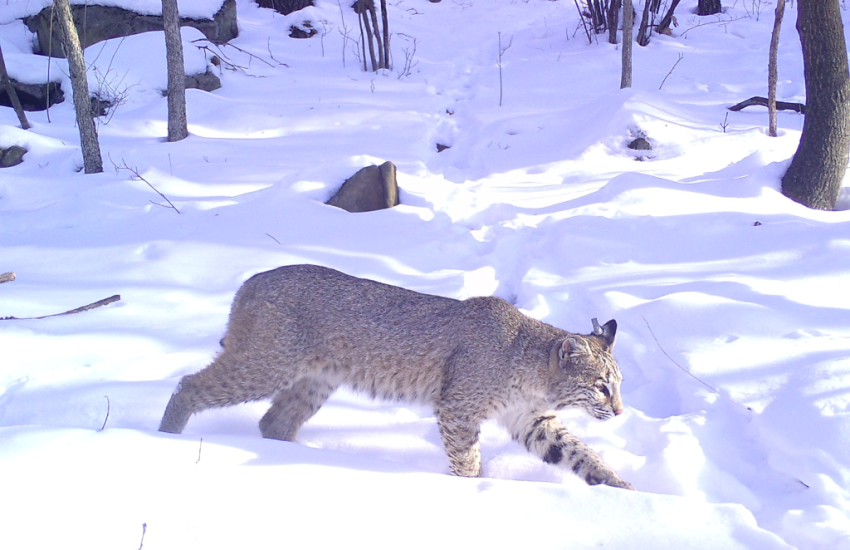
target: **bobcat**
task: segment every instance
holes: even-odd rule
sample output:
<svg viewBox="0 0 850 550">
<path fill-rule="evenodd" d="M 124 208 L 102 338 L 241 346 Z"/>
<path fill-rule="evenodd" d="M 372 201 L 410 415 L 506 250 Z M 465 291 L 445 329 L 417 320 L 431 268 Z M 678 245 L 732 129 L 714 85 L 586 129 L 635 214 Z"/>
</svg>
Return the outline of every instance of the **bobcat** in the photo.
<svg viewBox="0 0 850 550">
<path fill-rule="evenodd" d="M 568 406 L 580 407 L 597 419 L 606 420 L 624 411 L 620 395 L 621 372 L 611 353 L 618 325 L 614 319 L 601 326 L 593 319 L 593 334 L 582 335 L 566 332 L 524 315 L 504 300 L 494 297 L 476 297 L 462 301 L 420 293 L 356 277 L 315 265 L 293 265 L 258 274 L 246 281 L 235 296 L 222 351 L 203 371 L 183 377 L 168 403 L 159 430 L 180 434 L 194 412 L 271 397 L 272 406 L 259 422 L 263 437 L 293 442 L 300 427 L 314 415 L 336 389 L 343 385 L 376 397 L 432 404 L 453 474 L 471 477 L 480 476 L 479 428 L 482 421 L 493 417 L 508 429 L 512 437 L 545 462 L 569 468 L 589 484 L 602 484 L 631 489 L 600 457 L 558 422 L 554 411 Z"/>
</svg>

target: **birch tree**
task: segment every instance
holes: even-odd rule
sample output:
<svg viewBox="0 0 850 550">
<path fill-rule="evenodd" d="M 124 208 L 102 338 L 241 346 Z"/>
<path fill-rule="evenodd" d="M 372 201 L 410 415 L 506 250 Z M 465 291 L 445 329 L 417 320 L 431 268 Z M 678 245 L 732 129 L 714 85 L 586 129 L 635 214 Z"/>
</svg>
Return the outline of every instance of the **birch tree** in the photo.
<svg viewBox="0 0 850 550">
<path fill-rule="evenodd" d="M 97 133 L 91 106 L 91 99 L 88 86 L 85 62 L 76 27 L 74 23 L 70 7 L 69 0 L 55 0 L 54 4 L 63 36 L 63 47 L 68 61 L 78 128 L 80 134 L 85 174 L 98 173 L 103 172 L 103 165 Z"/>
</svg>

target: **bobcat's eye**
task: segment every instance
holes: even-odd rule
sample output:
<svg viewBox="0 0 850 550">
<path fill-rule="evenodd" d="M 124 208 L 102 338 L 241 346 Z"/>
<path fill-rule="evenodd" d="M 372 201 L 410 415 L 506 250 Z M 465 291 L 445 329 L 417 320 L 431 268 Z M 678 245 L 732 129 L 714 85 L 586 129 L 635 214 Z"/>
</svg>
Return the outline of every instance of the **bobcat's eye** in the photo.
<svg viewBox="0 0 850 550">
<path fill-rule="evenodd" d="M 611 397 L 611 392 L 608 384 L 604 382 L 599 382 L 596 386 L 599 391 L 604 395 L 607 400 Z"/>
</svg>

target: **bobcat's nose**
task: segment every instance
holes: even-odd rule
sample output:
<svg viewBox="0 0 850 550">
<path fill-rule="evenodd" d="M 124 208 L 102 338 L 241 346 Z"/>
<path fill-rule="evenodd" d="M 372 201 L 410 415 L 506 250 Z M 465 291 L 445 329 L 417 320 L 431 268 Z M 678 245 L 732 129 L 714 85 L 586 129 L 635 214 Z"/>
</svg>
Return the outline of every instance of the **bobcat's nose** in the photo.
<svg viewBox="0 0 850 550">
<path fill-rule="evenodd" d="M 621 409 L 617 409 L 613 411 L 615 415 L 619 415 L 623 413 L 625 411 L 622 408 Z"/>
</svg>

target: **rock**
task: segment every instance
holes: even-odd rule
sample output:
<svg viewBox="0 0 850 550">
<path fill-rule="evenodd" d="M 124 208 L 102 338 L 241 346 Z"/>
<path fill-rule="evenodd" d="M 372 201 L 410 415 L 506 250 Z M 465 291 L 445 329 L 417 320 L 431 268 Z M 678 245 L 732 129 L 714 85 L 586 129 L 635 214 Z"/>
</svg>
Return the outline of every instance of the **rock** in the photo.
<svg viewBox="0 0 850 550">
<path fill-rule="evenodd" d="M 438 153 L 451 148 L 451 146 L 439 143 L 436 144 L 436 149 Z"/>
<path fill-rule="evenodd" d="M 5 168 L 14 166 L 22 163 L 24 154 L 27 153 L 27 149 L 16 145 L 6 149 L 0 149 L 0 168 Z"/>
<path fill-rule="evenodd" d="M 18 82 L 11 78 L 10 80 L 25 111 L 42 111 L 47 108 L 48 98 L 50 107 L 51 106 L 64 100 L 64 94 L 59 83 L 53 82 L 42 84 L 23 84 Z M 13 106 L 5 90 L 0 89 L 0 105 L 9 107 Z"/>
<path fill-rule="evenodd" d="M 153 31 L 163 31 L 162 16 L 143 15 L 121 8 L 95 5 L 72 5 L 71 8 L 83 48 L 105 40 Z M 224 43 L 238 36 L 235 0 L 224 0 L 221 8 L 212 19 L 200 19 L 180 18 L 180 25 L 197 28 L 208 39 L 217 44 Z M 37 35 L 38 53 L 55 57 L 64 57 L 60 27 L 54 19 L 52 27 L 52 44 L 51 40 L 51 7 L 47 7 L 37 14 L 23 19 L 29 30 Z M 85 19 L 85 33 L 82 23 Z"/>
<path fill-rule="evenodd" d="M 627 145 L 628 148 L 634 150 L 652 150 L 652 147 L 650 143 L 646 138 L 642 137 L 638 137 L 633 140 Z"/>
<path fill-rule="evenodd" d="M 300 26 L 291 26 L 289 36 L 292 38 L 302 39 L 309 38 L 317 34 L 318 32 L 312 25 L 309 21 L 303 21 Z"/>
<path fill-rule="evenodd" d="M 396 168 L 392 162 L 387 161 L 379 167 L 374 165 L 363 168 L 343 183 L 342 187 L 326 204 L 338 207 L 352 213 L 373 211 L 383 209 L 390 208 L 399 204 Z"/>
<path fill-rule="evenodd" d="M 219 77 L 217 76 L 208 69 L 206 72 L 190 76 L 186 75 L 185 86 L 186 89 L 199 89 L 203 91 L 210 92 L 222 87 Z"/>
<path fill-rule="evenodd" d="M 314 5 L 312 0 L 256 0 L 256 2 L 260 7 L 273 9 L 284 15 L 289 15 L 289 14 Z"/>
</svg>

